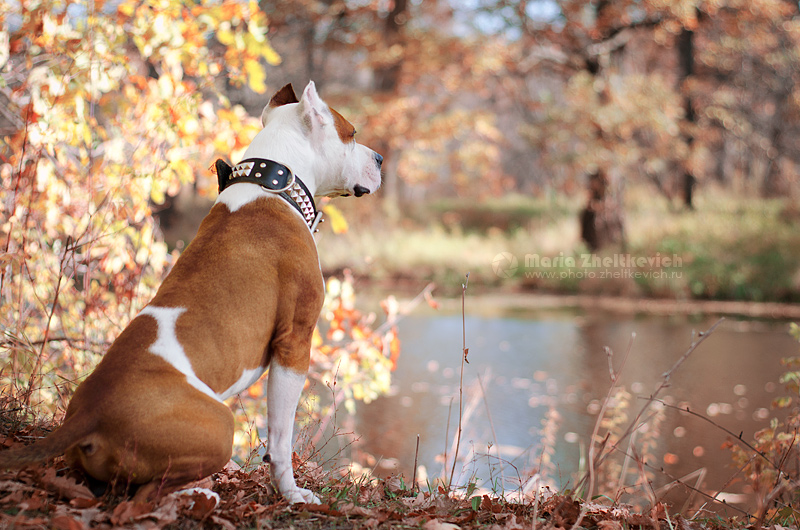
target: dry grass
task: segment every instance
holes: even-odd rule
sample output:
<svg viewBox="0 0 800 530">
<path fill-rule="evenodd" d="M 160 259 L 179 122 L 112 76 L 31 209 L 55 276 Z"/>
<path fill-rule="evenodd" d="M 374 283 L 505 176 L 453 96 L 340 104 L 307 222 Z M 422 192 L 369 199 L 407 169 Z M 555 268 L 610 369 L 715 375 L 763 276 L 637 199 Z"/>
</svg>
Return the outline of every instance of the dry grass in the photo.
<svg viewBox="0 0 800 530">
<path fill-rule="evenodd" d="M 434 280 L 441 285 L 458 286 L 464 270 L 471 271 L 474 289 L 532 289 L 554 292 L 682 299 L 705 299 L 797 302 L 800 298 L 800 213 L 790 200 L 741 197 L 709 187 L 700 190 L 695 211 L 678 210 L 647 188 L 632 188 L 626 193 L 626 247 L 604 249 L 595 255 L 602 258 L 624 253 L 636 257 L 681 256 L 682 266 L 663 268 L 669 274 L 594 278 L 579 275 L 587 270 L 580 265 L 582 256 L 589 253 L 580 240 L 577 221 L 580 201 L 560 198 L 511 197 L 484 202 L 451 201 L 423 209 L 423 213 L 408 212 L 408 216 L 395 224 L 365 216 L 364 209 L 380 208 L 380 204 L 349 206 L 346 213 L 352 219 L 350 232 L 331 237 L 324 233 L 319 243 L 323 266 L 327 271 L 348 268 L 372 281 L 391 280 L 394 285 L 403 280 L 418 283 Z M 518 267 L 511 278 L 500 278 L 492 269 L 492 262 L 500 252 L 509 252 L 518 259 Z M 525 255 L 553 258 L 573 257 L 577 266 L 525 267 Z M 504 203 L 518 221 L 510 224 L 501 210 Z M 534 277 L 534 272 L 555 272 L 554 277 Z M 650 266 L 633 268 L 640 272 L 649 272 Z M 623 268 L 611 267 L 608 272 L 619 272 Z"/>
</svg>

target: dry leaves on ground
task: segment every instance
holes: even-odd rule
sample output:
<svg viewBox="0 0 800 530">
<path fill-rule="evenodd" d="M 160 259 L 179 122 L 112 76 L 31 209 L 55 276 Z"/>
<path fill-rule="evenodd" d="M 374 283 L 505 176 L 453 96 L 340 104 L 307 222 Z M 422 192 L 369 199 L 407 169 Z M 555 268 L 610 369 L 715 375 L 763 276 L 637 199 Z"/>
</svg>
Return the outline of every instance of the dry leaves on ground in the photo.
<svg viewBox="0 0 800 530">
<path fill-rule="evenodd" d="M 570 530 L 583 510 L 582 527 L 609 530 L 638 527 L 662 530 L 700 530 L 700 525 L 667 514 L 666 507 L 660 504 L 648 513 L 635 513 L 623 506 L 611 507 L 598 504 L 583 504 L 559 494 L 544 495 L 537 503 L 515 504 L 485 496 L 474 502 L 437 492 L 413 493 L 404 489 L 400 480 L 354 482 L 346 478 L 320 480 L 323 475 L 318 466 L 308 462 L 301 470 L 299 481 L 313 487 L 323 499 L 325 504 L 290 506 L 276 494 L 270 486 L 267 466 L 258 467 L 248 473 L 232 465 L 214 476 L 213 490 L 220 496 L 220 503 L 200 492 L 167 495 L 155 502 L 141 503 L 107 493 L 96 497 L 85 484 L 57 462 L 49 466 L 15 472 L 0 473 L 0 527 L 78 530 L 93 528 L 126 528 L 149 529 L 176 528 L 220 528 L 267 527 L 291 525 L 298 529 L 330 528 L 421 528 L 425 530 L 450 530 L 474 528 L 509 530 L 535 527 Z"/>
</svg>

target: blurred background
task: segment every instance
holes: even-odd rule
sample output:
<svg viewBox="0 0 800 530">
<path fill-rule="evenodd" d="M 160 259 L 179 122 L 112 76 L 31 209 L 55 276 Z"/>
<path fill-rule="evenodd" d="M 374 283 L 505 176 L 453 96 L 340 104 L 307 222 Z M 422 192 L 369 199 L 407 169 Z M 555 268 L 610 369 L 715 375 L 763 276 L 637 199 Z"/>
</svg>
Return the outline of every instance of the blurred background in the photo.
<svg viewBox="0 0 800 530">
<path fill-rule="evenodd" d="M 261 126 L 258 118 L 272 93 L 290 81 L 298 92 L 313 79 L 323 98 L 356 125 L 359 141 L 385 156 L 383 184 L 378 193 L 358 199 L 320 200 L 329 220 L 316 237 L 329 292 L 315 345 L 307 415 L 308 439 L 361 472 L 444 477 L 452 459 L 463 332 L 471 353 L 466 380 L 472 402 L 458 481 L 490 490 L 528 492 L 544 483 L 559 488 L 580 485 L 595 424 L 621 441 L 616 468 L 605 469 L 607 494 L 650 500 L 648 483 L 678 504 L 727 500 L 751 507 L 781 480 L 774 466 L 757 467 L 747 453 L 717 450 L 739 434 L 785 464 L 797 458 L 797 445 L 776 433 L 797 432 L 797 371 L 780 360 L 797 354 L 787 323 L 800 317 L 800 213 L 797 165 L 800 160 L 800 7 L 784 0 L 535 0 L 318 0 L 239 2 L 84 2 L 0 0 L 0 314 L 3 394 L 31 414 L 61 412 L 72 390 L 129 320 L 146 304 L 216 198 L 216 176 L 208 169 L 218 157 L 235 164 Z M 635 415 L 668 370 L 719 314 L 730 316 L 684 365 L 654 411 Z M 236 441 L 245 452 L 258 448 L 262 390 L 258 384 L 237 405 L 250 426 Z M 612 385 L 608 365 L 622 370 L 621 356 L 629 348 L 633 359 Z M 462 326 L 459 297 L 468 271 L 467 318 Z M 669 407 L 689 408 L 711 419 L 711 425 Z M 422 443 L 415 470 L 415 435 Z M 337 407 L 355 414 L 333 419 Z"/>
</svg>

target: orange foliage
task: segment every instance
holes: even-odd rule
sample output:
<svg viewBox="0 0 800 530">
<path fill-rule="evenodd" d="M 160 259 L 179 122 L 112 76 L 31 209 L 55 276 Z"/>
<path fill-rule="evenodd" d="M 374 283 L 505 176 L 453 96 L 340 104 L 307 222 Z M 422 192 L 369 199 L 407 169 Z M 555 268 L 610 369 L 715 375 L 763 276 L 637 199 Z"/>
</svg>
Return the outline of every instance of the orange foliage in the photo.
<svg viewBox="0 0 800 530">
<path fill-rule="evenodd" d="M 203 193 L 213 193 L 217 181 L 207 168 L 216 157 L 239 158 L 261 124 L 240 106 L 232 106 L 217 88 L 217 78 L 247 85 L 257 93 L 266 90 L 263 61 L 274 64 L 281 61 L 267 40 L 267 20 L 255 2 L 228 2 L 192 5 L 173 0 L 149 4 L 131 0 L 112 5 L 69 3 L 0 0 L 0 102 L 6 111 L 0 113 L 0 325 L 4 332 L 0 346 L 0 391 L 27 405 L 55 412 L 62 411 L 74 385 L 89 372 L 110 343 L 151 297 L 178 254 L 167 250 L 153 216 L 154 209 L 183 186 L 193 185 Z M 375 344 L 368 331 L 355 322 L 354 341 Z M 259 398 L 263 392 L 257 385 L 248 394 Z M 356 394 L 373 396 L 375 389 Z M 365 382 L 372 376 L 368 365 Z"/>
</svg>

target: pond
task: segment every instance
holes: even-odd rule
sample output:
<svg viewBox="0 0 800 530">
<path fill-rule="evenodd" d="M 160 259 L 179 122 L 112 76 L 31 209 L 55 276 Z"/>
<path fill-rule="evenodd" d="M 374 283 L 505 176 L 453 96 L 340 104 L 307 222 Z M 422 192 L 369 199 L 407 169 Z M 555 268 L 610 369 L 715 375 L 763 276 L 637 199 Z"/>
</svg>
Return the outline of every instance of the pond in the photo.
<svg viewBox="0 0 800 530">
<path fill-rule="evenodd" d="M 547 485 L 556 490 L 574 487 L 586 464 L 588 445 L 611 384 L 608 349 L 614 370 L 620 372 L 616 385 L 626 391 L 611 398 L 601 436 L 610 421 L 616 436 L 625 430 L 673 365 L 686 353 L 696 334 L 709 328 L 717 318 L 616 315 L 607 312 L 574 310 L 510 312 L 482 306 L 480 298 L 468 299 L 465 323 L 469 363 L 464 365 L 462 435 L 454 482 L 463 485 L 473 481 L 480 490 L 507 494 Z M 729 503 L 751 509 L 753 500 L 724 443 L 734 439 L 723 428 L 748 440 L 775 415 L 769 404 L 785 390 L 778 380 L 783 370 L 779 360 L 797 354 L 798 344 L 788 333 L 787 322 L 728 319 L 724 321 L 671 375 L 669 385 L 657 396 L 670 406 L 650 407 L 632 445 L 623 443 L 613 462 L 606 465 L 593 493 L 614 496 L 616 492 L 631 492 L 622 499 L 635 503 L 645 490 L 633 487 L 646 476 L 659 497 L 678 507 L 688 500 L 697 507 L 703 500 L 682 486 L 669 491 L 659 490 L 677 477 L 711 495 L 721 491 Z M 432 481 L 451 473 L 454 436 L 458 421 L 462 341 L 462 315 L 453 305 L 451 310 L 425 311 L 405 317 L 398 326 L 403 350 L 393 379 L 392 394 L 360 407 L 350 426 L 360 437 L 348 450 L 368 461 L 378 476 L 401 472 L 410 483 L 417 458 L 417 480 Z M 711 422 L 675 409 L 696 411 Z M 640 471 L 637 461 L 648 464 Z M 626 460 L 622 451 L 635 456 Z"/>
</svg>

